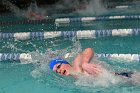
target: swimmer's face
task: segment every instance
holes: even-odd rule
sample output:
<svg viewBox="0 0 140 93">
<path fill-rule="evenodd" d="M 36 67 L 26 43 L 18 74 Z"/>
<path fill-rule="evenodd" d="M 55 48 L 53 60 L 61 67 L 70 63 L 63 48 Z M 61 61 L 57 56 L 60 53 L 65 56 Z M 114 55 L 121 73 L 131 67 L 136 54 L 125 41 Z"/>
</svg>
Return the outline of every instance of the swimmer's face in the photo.
<svg viewBox="0 0 140 93">
<path fill-rule="evenodd" d="M 68 76 L 69 74 L 70 76 L 70 68 L 71 68 L 70 64 L 59 63 L 57 64 L 53 67 L 53 71 L 54 71 L 62 75 Z"/>
</svg>

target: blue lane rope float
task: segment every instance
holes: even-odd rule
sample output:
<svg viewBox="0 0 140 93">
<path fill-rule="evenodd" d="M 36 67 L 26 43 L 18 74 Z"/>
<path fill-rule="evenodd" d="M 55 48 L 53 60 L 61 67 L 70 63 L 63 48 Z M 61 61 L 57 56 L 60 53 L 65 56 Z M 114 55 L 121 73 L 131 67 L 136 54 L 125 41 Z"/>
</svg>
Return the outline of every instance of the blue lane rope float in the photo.
<svg viewBox="0 0 140 93">
<path fill-rule="evenodd" d="M 57 37 L 62 37 L 71 38 L 76 37 L 78 39 L 93 38 L 103 37 L 112 36 L 123 36 L 121 37 L 126 36 L 139 36 L 140 34 L 140 29 L 111 29 L 109 30 L 86 30 L 70 31 L 58 31 L 42 32 L 24 32 L 10 33 L 6 33 L 0 32 L 0 39 L 9 39 L 13 38 L 19 40 L 35 39 L 45 39 Z"/>
<path fill-rule="evenodd" d="M 61 23 L 65 24 L 66 22 L 66 24 L 69 23 L 73 22 L 71 23 L 76 22 L 91 22 L 96 21 L 111 20 L 123 20 L 128 19 L 132 20 L 133 19 L 138 19 L 136 20 L 140 19 L 140 15 L 120 15 L 116 16 L 104 16 L 90 17 L 82 17 L 68 18 L 55 18 L 57 19 L 53 18 L 48 18 L 41 20 L 25 20 L 11 21 L 6 21 L 0 22 L 0 25 L 6 26 L 5 25 L 7 26 L 8 25 L 26 24 L 42 24 L 45 23 L 43 24 L 48 23 L 55 23 L 57 25 Z"/>
<path fill-rule="evenodd" d="M 19 60 L 20 59 L 20 55 L 22 54 L 16 53 L 0 53 L 0 61 L 9 60 Z"/>
<path fill-rule="evenodd" d="M 25 64 L 28 63 L 32 62 L 32 56 L 28 53 L 0 53 L 0 62 L 8 60 L 12 62 L 13 61 L 23 61 L 23 65 L 25 61 Z M 105 54 L 101 53 L 103 54 L 95 54 L 96 57 L 101 58 L 118 59 L 132 61 L 140 61 L 140 54 Z"/>
<path fill-rule="evenodd" d="M 4 61 L 8 61 L 12 62 L 15 61 L 19 62 L 19 60 L 21 64 L 28 64 L 32 62 L 31 59 L 32 61 L 31 55 L 27 53 L 0 53 L 0 62 Z"/>
</svg>

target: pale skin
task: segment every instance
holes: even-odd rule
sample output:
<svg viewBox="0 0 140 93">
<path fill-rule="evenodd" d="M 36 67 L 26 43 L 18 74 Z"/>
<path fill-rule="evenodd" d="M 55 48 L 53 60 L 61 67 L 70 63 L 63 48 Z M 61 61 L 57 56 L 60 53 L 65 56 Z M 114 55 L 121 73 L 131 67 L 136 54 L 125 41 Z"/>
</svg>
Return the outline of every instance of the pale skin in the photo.
<svg viewBox="0 0 140 93">
<path fill-rule="evenodd" d="M 31 12 L 28 13 L 27 16 L 29 18 L 37 20 L 43 20 L 45 18 L 43 16 L 37 13 L 31 11 Z"/>
<path fill-rule="evenodd" d="M 59 64 L 61 63 L 56 64 L 53 68 L 53 71 L 60 73 L 59 74 L 67 76 L 72 75 L 72 74 L 71 72 L 83 74 L 88 75 L 98 75 L 102 73 L 103 71 L 101 67 L 101 66 L 91 63 L 90 62 L 94 55 L 93 49 L 91 48 L 87 48 L 81 53 L 79 53 L 73 62 L 73 63 L 72 65 L 68 64 L 63 64 L 65 63 Z"/>
</svg>

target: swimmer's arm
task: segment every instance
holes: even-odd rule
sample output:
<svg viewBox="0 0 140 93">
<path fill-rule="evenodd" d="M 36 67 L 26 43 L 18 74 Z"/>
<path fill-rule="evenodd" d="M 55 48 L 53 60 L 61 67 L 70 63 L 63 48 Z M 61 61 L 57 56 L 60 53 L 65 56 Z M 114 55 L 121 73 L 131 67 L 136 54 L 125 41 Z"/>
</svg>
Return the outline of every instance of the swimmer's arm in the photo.
<svg viewBox="0 0 140 93">
<path fill-rule="evenodd" d="M 82 65 L 85 63 L 89 63 L 94 54 L 93 50 L 90 48 L 86 48 L 88 49 L 85 49 L 82 53 L 78 54 L 73 63 L 74 69 L 79 72 L 80 71 L 82 70 Z"/>
<path fill-rule="evenodd" d="M 90 63 L 90 61 L 94 55 L 93 49 L 92 48 L 89 48 L 85 49 L 82 53 L 82 57 L 83 55 L 82 60 L 82 64 L 86 63 Z"/>
<path fill-rule="evenodd" d="M 75 71 L 80 72 L 82 71 L 82 56 L 83 58 L 82 54 L 78 54 L 73 63 L 73 67 Z"/>
<path fill-rule="evenodd" d="M 90 48 L 88 48 L 84 50 L 82 54 L 83 58 L 82 56 L 82 70 L 87 73 L 90 74 L 94 75 L 92 74 L 97 75 L 98 75 L 102 73 L 102 68 L 98 65 L 91 63 L 90 63 L 92 58 L 94 55 L 94 53 L 92 49 Z"/>
</svg>

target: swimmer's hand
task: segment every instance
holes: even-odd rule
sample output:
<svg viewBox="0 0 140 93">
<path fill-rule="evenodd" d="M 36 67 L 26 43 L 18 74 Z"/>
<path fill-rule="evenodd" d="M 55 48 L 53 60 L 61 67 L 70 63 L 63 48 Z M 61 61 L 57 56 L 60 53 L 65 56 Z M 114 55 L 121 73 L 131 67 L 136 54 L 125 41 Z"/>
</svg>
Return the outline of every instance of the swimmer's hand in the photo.
<svg viewBox="0 0 140 93">
<path fill-rule="evenodd" d="M 83 63 L 82 66 L 83 71 L 85 71 L 89 74 L 96 75 L 98 75 L 102 73 L 102 69 L 101 66 L 90 63 Z"/>
</svg>

